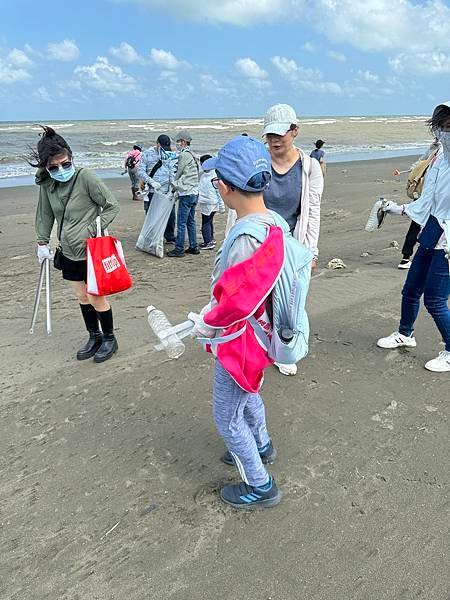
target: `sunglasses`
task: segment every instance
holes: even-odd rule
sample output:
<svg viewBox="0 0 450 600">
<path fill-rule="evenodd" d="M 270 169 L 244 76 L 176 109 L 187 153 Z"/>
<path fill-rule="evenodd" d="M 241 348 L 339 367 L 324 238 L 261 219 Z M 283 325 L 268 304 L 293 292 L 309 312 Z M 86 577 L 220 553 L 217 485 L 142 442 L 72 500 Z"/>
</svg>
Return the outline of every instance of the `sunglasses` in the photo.
<svg viewBox="0 0 450 600">
<path fill-rule="evenodd" d="M 49 165 L 46 170 L 50 173 L 54 173 L 58 171 L 61 168 L 65 170 L 65 169 L 69 169 L 72 165 L 72 161 L 71 160 L 67 160 L 57 165 Z"/>
</svg>

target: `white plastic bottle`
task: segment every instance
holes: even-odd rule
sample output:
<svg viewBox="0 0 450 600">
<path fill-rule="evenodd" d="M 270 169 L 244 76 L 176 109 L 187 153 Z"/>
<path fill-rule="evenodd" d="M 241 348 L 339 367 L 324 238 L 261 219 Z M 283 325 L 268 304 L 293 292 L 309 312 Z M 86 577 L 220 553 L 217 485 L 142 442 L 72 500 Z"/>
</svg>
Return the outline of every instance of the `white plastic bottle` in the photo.
<svg viewBox="0 0 450 600">
<path fill-rule="evenodd" d="M 185 345 L 175 333 L 168 335 L 165 333 L 173 327 L 164 313 L 161 310 L 157 309 L 153 306 L 147 306 L 148 318 L 148 322 L 150 327 L 154 333 L 159 339 L 164 347 L 168 357 L 174 359 L 179 357 L 185 352 Z"/>
<path fill-rule="evenodd" d="M 365 231 L 372 232 L 381 225 L 378 215 L 379 210 L 384 205 L 385 201 L 384 197 L 380 197 L 378 201 L 377 200 L 371 210 L 370 214 L 365 227 Z"/>
</svg>

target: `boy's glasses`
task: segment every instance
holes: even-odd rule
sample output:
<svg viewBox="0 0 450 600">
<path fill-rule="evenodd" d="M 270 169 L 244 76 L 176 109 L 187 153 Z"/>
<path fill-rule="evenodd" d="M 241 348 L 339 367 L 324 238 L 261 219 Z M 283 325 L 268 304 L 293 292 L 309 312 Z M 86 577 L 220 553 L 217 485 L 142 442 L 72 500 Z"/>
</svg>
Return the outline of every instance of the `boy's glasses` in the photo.
<svg viewBox="0 0 450 600">
<path fill-rule="evenodd" d="M 46 168 L 49 173 L 53 173 L 57 172 L 60 168 L 65 169 L 69 169 L 72 165 L 72 161 L 68 160 L 63 162 L 58 165 L 50 165 Z"/>
<path fill-rule="evenodd" d="M 211 183 L 214 189 L 217 190 L 219 189 L 219 184 L 220 178 L 218 177 L 216 177 L 211 179 Z"/>
</svg>

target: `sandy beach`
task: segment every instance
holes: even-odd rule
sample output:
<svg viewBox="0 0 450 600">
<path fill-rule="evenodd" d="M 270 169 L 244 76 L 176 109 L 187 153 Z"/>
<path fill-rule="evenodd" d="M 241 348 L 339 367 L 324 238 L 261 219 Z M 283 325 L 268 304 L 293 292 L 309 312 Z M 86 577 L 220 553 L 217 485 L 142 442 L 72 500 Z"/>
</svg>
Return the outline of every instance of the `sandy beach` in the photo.
<svg viewBox="0 0 450 600">
<path fill-rule="evenodd" d="M 402 254 L 391 243 L 402 244 L 409 222 L 390 216 L 381 230 L 368 235 L 363 229 L 371 206 L 379 196 L 405 201 L 404 182 L 392 178 L 392 169 L 407 169 L 413 158 L 330 164 L 322 207 L 319 269 L 312 281 L 308 303 L 311 326 L 310 354 L 299 366 L 299 376 L 287 378 L 270 368 L 263 389 L 270 431 L 279 454 L 271 469 L 284 495 L 281 505 L 266 511 L 238 512 L 220 503 L 216 490 L 224 483 L 238 480 L 237 473 L 219 461 L 223 445 L 215 431 L 211 414 L 211 387 L 213 360 L 189 339 L 185 355 L 173 362 L 154 350 L 145 310 L 148 303 L 163 308 L 174 324 L 207 302 L 213 255 L 207 252 L 177 260 L 155 258 L 133 249 L 143 220 L 142 204 L 130 200 L 128 178 L 106 180 L 122 208 L 110 231 L 122 240 L 135 287 L 112 300 L 120 352 L 107 363 L 77 362 L 74 355 L 85 335 L 78 307 L 58 272 L 52 270 L 54 335 L 47 337 L 43 308 L 33 337 L 29 328 L 39 270 L 35 255 L 33 222 L 38 192 L 36 187 L 0 189 L 1 298 L 0 505 L 0 598 L 7 600 L 412 600 L 445 600 L 449 593 L 446 527 L 448 515 L 448 376 L 425 371 L 423 364 L 442 350 L 438 333 L 426 311 L 422 310 L 416 327 L 417 349 L 382 351 L 375 346 L 376 338 L 396 330 L 404 272 L 396 268 Z M 334 271 L 325 268 L 330 259 L 340 257 L 348 268 Z M 217 216 L 217 239 L 222 240 L 226 217 Z"/>
</svg>

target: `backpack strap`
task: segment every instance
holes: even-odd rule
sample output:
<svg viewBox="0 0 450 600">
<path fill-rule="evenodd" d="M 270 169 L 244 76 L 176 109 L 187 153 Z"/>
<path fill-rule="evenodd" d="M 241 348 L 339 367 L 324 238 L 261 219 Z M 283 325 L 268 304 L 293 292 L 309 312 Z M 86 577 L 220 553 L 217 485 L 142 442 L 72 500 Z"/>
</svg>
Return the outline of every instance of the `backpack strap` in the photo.
<svg viewBox="0 0 450 600">
<path fill-rule="evenodd" d="M 225 240 L 220 253 L 219 264 L 221 273 L 226 269 L 227 259 L 232 246 L 238 237 L 242 235 L 250 235 L 262 244 L 266 240 L 268 232 L 266 227 L 253 222 L 247 221 L 245 220 L 233 226 Z"/>
<path fill-rule="evenodd" d="M 228 342 L 238 338 L 245 332 L 246 328 L 246 323 L 244 326 L 235 332 L 231 334 L 223 336 L 213 338 L 203 337 L 197 337 L 196 339 L 201 343 L 210 345 L 214 347 L 222 343 Z"/>
<path fill-rule="evenodd" d="M 151 178 L 153 178 L 155 174 L 163 164 L 161 159 L 159 159 L 155 164 L 148 175 Z"/>
</svg>

